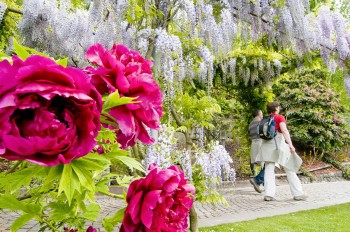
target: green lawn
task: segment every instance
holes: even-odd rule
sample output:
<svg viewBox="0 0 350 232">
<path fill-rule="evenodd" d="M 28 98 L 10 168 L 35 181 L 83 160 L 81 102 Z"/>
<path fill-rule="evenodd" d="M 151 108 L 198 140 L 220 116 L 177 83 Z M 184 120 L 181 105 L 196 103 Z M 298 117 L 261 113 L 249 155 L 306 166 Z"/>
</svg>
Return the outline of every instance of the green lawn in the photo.
<svg viewBox="0 0 350 232">
<path fill-rule="evenodd" d="M 212 227 L 204 227 L 199 229 L 200 232 L 209 232 L 244 231 L 250 231 L 277 232 L 284 231 L 282 232 L 296 231 L 300 232 L 313 231 L 336 232 L 343 232 L 350 231 L 350 203 L 333 206 L 320 208 L 321 209 L 310 210 L 297 212 L 284 215 L 269 217 L 229 224 L 225 224 Z"/>
</svg>

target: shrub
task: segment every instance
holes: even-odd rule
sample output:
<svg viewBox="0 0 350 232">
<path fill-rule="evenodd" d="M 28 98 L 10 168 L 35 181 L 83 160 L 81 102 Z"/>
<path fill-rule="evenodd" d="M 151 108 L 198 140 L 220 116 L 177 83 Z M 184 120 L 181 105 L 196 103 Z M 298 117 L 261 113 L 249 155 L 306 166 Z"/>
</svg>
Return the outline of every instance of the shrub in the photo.
<svg viewBox="0 0 350 232">
<path fill-rule="evenodd" d="M 281 79 L 278 85 L 273 85 L 273 90 L 277 97 L 276 101 L 279 101 L 282 108 L 281 113 L 285 115 L 288 122 L 288 127 L 291 133 L 292 139 L 299 148 L 308 151 L 312 150 L 323 153 L 338 151 L 344 146 L 349 144 L 349 133 L 348 126 L 343 115 L 344 111 L 344 107 L 339 103 L 339 95 L 329 88 L 325 79 L 327 73 L 313 70 L 311 71 L 304 71 L 292 77 L 285 75 Z"/>
</svg>

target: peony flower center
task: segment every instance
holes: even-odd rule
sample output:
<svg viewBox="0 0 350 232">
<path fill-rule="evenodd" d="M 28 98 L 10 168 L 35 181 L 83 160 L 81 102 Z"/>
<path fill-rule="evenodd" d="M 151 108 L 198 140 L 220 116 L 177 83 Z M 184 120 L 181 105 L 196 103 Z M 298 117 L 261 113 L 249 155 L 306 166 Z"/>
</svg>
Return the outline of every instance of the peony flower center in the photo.
<svg viewBox="0 0 350 232">
<path fill-rule="evenodd" d="M 54 97 L 51 101 L 41 102 L 37 105 L 45 105 L 39 108 L 33 108 L 17 109 L 12 116 L 12 121 L 15 126 L 21 133 L 21 137 L 29 138 L 34 136 L 38 136 L 43 138 L 48 137 L 60 139 L 59 136 L 66 137 L 68 130 L 73 128 L 69 128 L 73 125 L 72 122 L 74 121 L 72 113 L 67 110 L 67 106 L 69 107 L 69 102 L 67 99 L 60 97 Z"/>
</svg>

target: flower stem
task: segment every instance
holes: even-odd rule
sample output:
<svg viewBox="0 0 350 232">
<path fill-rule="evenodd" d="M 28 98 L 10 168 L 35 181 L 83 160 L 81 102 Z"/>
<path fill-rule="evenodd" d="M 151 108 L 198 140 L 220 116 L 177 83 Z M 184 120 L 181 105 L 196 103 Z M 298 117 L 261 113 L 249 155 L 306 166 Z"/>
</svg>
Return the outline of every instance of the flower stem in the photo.
<svg viewBox="0 0 350 232">
<path fill-rule="evenodd" d="M 52 225 L 51 224 L 50 222 L 44 219 L 42 219 L 43 222 L 49 226 L 52 231 L 60 231 Z"/>
<path fill-rule="evenodd" d="M 22 160 L 18 161 L 10 168 L 12 169 L 10 169 L 5 173 L 8 174 L 9 174 L 15 171 L 19 165 L 24 161 Z"/>
<path fill-rule="evenodd" d="M 111 193 L 107 192 L 98 192 L 100 193 L 107 196 L 114 198 L 120 199 L 124 199 L 125 198 L 121 195 Z"/>
</svg>

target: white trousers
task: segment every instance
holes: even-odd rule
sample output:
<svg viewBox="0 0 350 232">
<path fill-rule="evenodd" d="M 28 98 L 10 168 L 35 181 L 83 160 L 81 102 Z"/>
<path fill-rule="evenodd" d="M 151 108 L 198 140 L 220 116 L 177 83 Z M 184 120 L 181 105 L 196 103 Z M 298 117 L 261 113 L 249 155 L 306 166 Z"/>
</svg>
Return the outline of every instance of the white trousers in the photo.
<svg viewBox="0 0 350 232">
<path fill-rule="evenodd" d="M 273 162 L 266 162 L 265 165 L 264 185 L 265 191 L 265 196 L 268 196 L 275 197 L 276 188 L 275 177 L 275 163 Z M 295 172 L 291 171 L 285 169 L 285 170 L 289 184 L 291 193 L 293 197 L 299 196 L 303 195 L 303 192 L 300 180 Z"/>
</svg>

